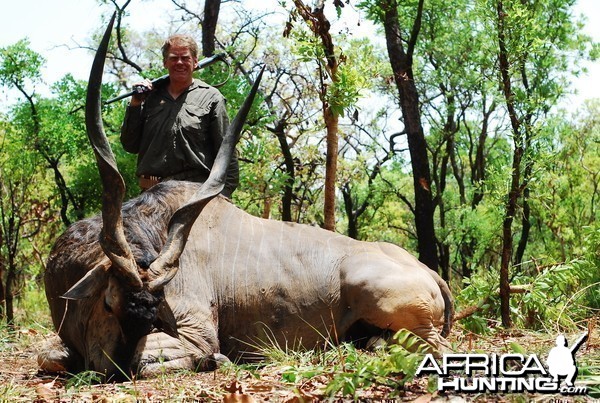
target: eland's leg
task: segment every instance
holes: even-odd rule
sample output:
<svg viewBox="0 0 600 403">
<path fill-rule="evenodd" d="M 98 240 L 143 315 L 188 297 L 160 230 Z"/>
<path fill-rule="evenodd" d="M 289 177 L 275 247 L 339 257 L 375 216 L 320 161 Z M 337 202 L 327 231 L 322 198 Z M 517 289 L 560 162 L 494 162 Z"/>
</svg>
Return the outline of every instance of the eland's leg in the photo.
<svg viewBox="0 0 600 403">
<path fill-rule="evenodd" d="M 223 363 L 229 361 L 225 356 L 219 353 L 218 345 L 213 337 L 211 342 L 200 336 L 197 331 L 192 332 L 186 328 L 178 328 L 179 339 L 162 332 L 151 333 L 139 342 L 136 355 L 133 361 L 138 369 L 138 373 L 143 377 L 147 377 L 166 372 L 178 370 L 203 371 L 209 371 L 217 369 Z"/>
<path fill-rule="evenodd" d="M 395 333 L 401 329 L 407 329 L 421 338 L 437 350 L 446 351 L 450 349 L 450 344 L 437 332 L 436 325 L 443 323 L 445 304 L 439 287 L 432 277 L 419 268 L 409 264 L 404 264 L 375 252 L 371 253 L 367 252 L 344 260 L 341 273 L 342 294 L 352 316 L 383 330 L 390 330 Z"/>
<path fill-rule="evenodd" d="M 38 364 L 41 370 L 51 373 L 64 372 L 69 372 L 74 373 L 82 369 L 83 365 L 83 360 L 79 354 L 65 345 L 58 335 L 54 335 L 46 341 L 42 347 L 37 357 Z"/>
</svg>

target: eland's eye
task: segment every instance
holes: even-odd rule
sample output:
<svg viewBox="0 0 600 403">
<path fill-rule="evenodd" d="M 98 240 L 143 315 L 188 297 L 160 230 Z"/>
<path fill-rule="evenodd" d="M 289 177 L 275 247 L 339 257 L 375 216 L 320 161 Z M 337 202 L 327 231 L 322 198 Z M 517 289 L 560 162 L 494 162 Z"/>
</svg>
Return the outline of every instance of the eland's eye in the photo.
<svg viewBox="0 0 600 403">
<path fill-rule="evenodd" d="M 104 302 L 104 308 L 106 312 L 107 310 L 107 312 L 112 314 L 113 312 L 112 307 L 108 304 L 106 300 Z"/>
</svg>

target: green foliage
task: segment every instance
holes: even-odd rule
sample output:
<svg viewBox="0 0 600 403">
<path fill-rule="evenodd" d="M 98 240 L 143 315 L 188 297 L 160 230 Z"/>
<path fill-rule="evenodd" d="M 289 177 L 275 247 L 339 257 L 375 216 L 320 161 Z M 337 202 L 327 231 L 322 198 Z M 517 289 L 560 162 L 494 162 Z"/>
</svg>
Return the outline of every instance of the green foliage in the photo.
<svg viewBox="0 0 600 403">
<path fill-rule="evenodd" d="M 255 215 L 262 216 L 265 207 L 265 203 L 281 194 L 288 176 L 281 168 L 282 160 L 276 138 L 260 132 L 245 134 L 238 146 L 239 153 L 244 157 L 244 161 L 240 165 L 240 185 L 234 194 L 235 201 L 243 206 L 245 210 Z"/>
<path fill-rule="evenodd" d="M 404 202 L 398 198 L 398 194 L 408 192 L 412 185 L 411 179 L 400 171 L 399 164 L 391 163 L 389 167 L 383 169 L 382 174 L 374 182 L 371 188 L 371 195 L 367 211 L 359 221 L 360 225 L 359 238 L 364 240 L 377 241 L 385 241 L 401 245 L 410 249 L 413 240 L 414 226 L 411 214 Z M 354 181 L 353 186 L 357 189 L 358 195 L 369 191 L 365 186 Z"/>
<path fill-rule="evenodd" d="M 337 74 L 337 80 L 332 83 L 327 93 L 326 101 L 330 106 L 333 113 L 343 117 L 345 109 L 353 106 L 359 98 L 360 93 L 359 88 L 361 79 L 364 78 L 359 72 L 345 66 L 339 66 Z"/>
<path fill-rule="evenodd" d="M 570 66 L 568 62 L 569 52 L 582 51 L 588 42 L 576 34 L 577 28 L 570 14 L 571 1 L 555 1 L 553 2 L 534 2 L 530 3 L 508 2 L 503 3 L 505 7 L 503 21 L 506 28 L 506 43 L 515 94 L 514 101 L 520 114 L 519 120 L 525 120 L 527 115 L 546 113 L 563 93 L 565 86 L 565 75 L 569 73 Z"/>
<path fill-rule="evenodd" d="M 392 343 L 373 352 L 363 351 L 348 343 L 344 343 L 322 352 L 314 351 L 289 352 L 276 349 L 269 352 L 270 361 L 278 365 L 283 365 L 281 377 L 284 381 L 295 384 L 299 384 L 314 377 L 326 377 L 325 394 L 331 397 L 359 397 L 359 392 L 375 385 L 380 385 L 389 387 L 393 390 L 400 392 L 405 384 L 412 381 L 423 356 L 423 341 L 409 332 L 402 330 L 395 335 Z"/>
<path fill-rule="evenodd" d="M 587 392 L 590 398 L 595 399 L 600 399 L 600 358 L 597 354 L 595 355 L 588 354 L 578 359 L 578 380 L 589 386 Z"/>
<path fill-rule="evenodd" d="M 24 89 L 29 85 L 33 85 L 41 81 L 41 66 L 45 63 L 45 59 L 39 54 L 33 51 L 29 47 L 29 42 L 26 38 L 12 45 L 0 49 L 0 84 L 6 86 L 16 86 Z"/>
<path fill-rule="evenodd" d="M 94 384 L 100 383 L 103 379 L 103 374 L 95 371 L 84 371 L 72 375 L 67 381 L 65 388 L 78 390 L 84 387 L 88 387 Z"/>
<path fill-rule="evenodd" d="M 29 328 L 42 332 L 46 332 L 52 328 L 52 324 L 48 304 L 44 290 L 42 285 L 42 281 L 40 277 L 41 273 L 36 272 L 34 273 L 27 273 L 27 277 L 36 277 L 40 279 L 36 281 L 29 281 L 24 283 L 20 291 L 15 314 L 17 323 L 22 327 Z M 33 272 L 38 270 L 37 266 L 33 264 L 28 268 Z"/>
<path fill-rule="evenodd" d="M 49 218 L 46 211 L 47 205 L 43 197 L 34 186 L 34 180 L 41 178 L 43 170 L 39 166 L 40 161 L 37 154 L 28 151 L 17 127 L 11 124 L 0 126 L 0 285 L 3 292 L 0 308 L 0 318 L 12 322 L 14 318 L 14 299 L 18 297 L 29 279 L 39 274 L 39 268 L 36 264 L 36 253 L 35 244 L 32 240 Z"/>
<path fill-rule="evenodd" d="M 589 319 L 600 306 L 600 267 L 597 249 L 600 231 L 596 228 L 584 241 L 589 251 L 582 260 L 578 259 L 568 263 L 543 267 L 537 262 L 527 263 L 536 270 L 523 270 L 511 279 L 511 285 L 523 291 L 513 295 L 511 299 L 511 312 L 516 326 L 531 329 L 555 332 L 573 331 L 580 327 L 586 327 Z M 462 320 L 462 324 L 469 330 L 479 334 L 488 334 L 494 330 L 495 325 L 490 323 L 490 318 L 498 317 L 499 301 L 498 292 L 499 288 L 497 267 L 475 273 L 468 279 L 464 279 L 464 286 L 456 298 L 458 306 L 463 309 L 476 303 L 478 309 L 476 313 Z"/>
<path fill-rule="evenodd" d="M 331 396 L 339 395 L 356 397 L 359 390 L 365 389 L 374 384 L 378 384 L 388 386 L 399 392 L 405 384 L 412 381 L 423 356 L 422 341 L 409 332 L 402 330 L 393 337 L 396 344 L 392 344 L 378 351 L 372 356 L 368 354 L 358 354 L 358 350 L 352 347 L 351 351 L 345 354 L 345 362 L 340 371 L 335 374 L 327 386 L 325 391 Z M 422 353 L 410 352 L 416 350 Z"/>
<path fill-rule="evenodd" d="M 499 303 L 498 291 L 499 283 L 497 270 L 481 270 L 480 272 L 474 273 L 471 277 L 463 279 L 463 283 L 461 291 L 455 297 L 456 303 L 458 310 L 465 309 L 470 306 L 476 304 L 478 309 L 475 313 L 465 318 L 461 322 L 465 327 L 468 330 L 478 334 L 489 334 L 493 329 L 489 322 L 489 318 L 497 317 L 497 310 Z"/>
<path fill-rule="evenodd" d="M 362 90 L 368 87 L 368 78 L 374 77 L 377 66 L 368 64 L 373 60 L 372 53 L 374 47 L 365 40 L 357 41 L 348 41 L 349 46 L 345 47 L 338 46 L 336 50 L 339 54 L 333 55 L 338 61 L 337 69 L 333 72 L 328 68 L 327 55 L 320 39 L 305 28 L 297 27 L 290 33 L 291 45 L 300 62 L 309 63 L 316 62 L 319 67 L 318 71 L 321 76 L 314 79 L 321 82 L 321 87 L 318 91 L 321 101 L 330 107 L 331 111 L 336 115 L 344 117 L 346 112 L 354 107 L 360 98 Z M 339 40 L 346 42 L 344 37 L 340 35 Z"/>
</svg>

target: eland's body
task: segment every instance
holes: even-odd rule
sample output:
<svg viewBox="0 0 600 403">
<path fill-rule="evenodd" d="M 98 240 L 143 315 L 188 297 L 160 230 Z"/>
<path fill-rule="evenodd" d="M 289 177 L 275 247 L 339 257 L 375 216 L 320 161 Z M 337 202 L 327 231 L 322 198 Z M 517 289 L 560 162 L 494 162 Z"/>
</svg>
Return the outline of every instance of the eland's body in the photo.
<svg viewBox="0 0 600 403">
<path fill-rule="evenodd" d="M 311 226 L 261 219 L 245 213 L 224 197 L 216 197 L 209 202 L 194 225 L 180 260 L 179 272 L 164 288 L 164 297 L 176 320 L 178 338 L 163 332 L 154 332 L 138 339 L 129 363 L 120 359 L 121 349 L 118 342 L 121 337 L 118 319 L 104 305 L 110 288 L 98 289 L 99 294 L 77 301 L 60 298 L 90 269 L 97 266 L 105 257 L 97 239 L 102 224 L 98 217 L 76 223 L 59 239 L 50 258 L 45 279 L 53 319 L 60 336 L 71 354 L 62 366 L 114 372 L 113 362 L 149 373 L 162 366 L 189 369 L 210 368 L 210 361 L 220 353 L 231 359 L 252 357 L 266 343 L 276 342 L 283 347 L 312 347 L 324 344 L 327 337 L 330 342 L 373 336 L 372 329 L 396 331 L 403 328 L 410 330 L 436 348 L 448 346 L 435 328 L 450 319 L 451 299 L 446 285 L 436 274 L 403 249 L 391 244 L 362 242 Z M 183 182 L 166 182 L 124 205 L 125 232 L 137 263 L 143 267 L 155 259 L 166 239 L 169 217 L 198 190 L 199 184 Z"/>
</svg>

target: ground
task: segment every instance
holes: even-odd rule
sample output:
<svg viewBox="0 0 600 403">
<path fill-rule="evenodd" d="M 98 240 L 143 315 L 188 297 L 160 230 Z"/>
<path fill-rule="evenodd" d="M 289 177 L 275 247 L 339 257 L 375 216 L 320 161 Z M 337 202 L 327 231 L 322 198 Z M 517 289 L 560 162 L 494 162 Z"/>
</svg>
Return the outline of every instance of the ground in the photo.
<svg viewBox="0 0 600 403">
<path fill-rule="evenodd" d="M 298 368 L 298 364 L 282 363 L 253 367 L 230 366 L 210 373 L 186 373 L 166 374 L 153 379 L 145 379 L 115 384 L 95 384 L 91 378 L 93 374 L 85 373 L 74 377 L 49 375 L 39 371 L 36 362 L 36 353 L 49 335 L 47 331 L 22 328 L 9 333 L 3 330 L 0 336 L 0 401 L 71 402 L 104 402 L 108 401 L 139 402 L 221 401 L 226 402 L 314 402 L 328 400 L 324 390 L 333 377 L 327 370 L 310 370 L 296 372 L 290 378 L 290 367 Z M 528 394 L 490 395 L 473 394 L 469 395 L 444 394 L 428 391 L 427 378 L 421 377 L 408 382 L 402 390 L 395 390 L 376 381 L 353 394 L 338 395 L 328 401 L 415 401 L 421 403 L 428 402 L 497 401 L 516 402 L 529 401 L 558 402 L 593 401 L 592 397 L 572 397 Z M 488 337 L 476 336 L 457 327 L 449 338 L 458 351 L 465 352 L 478 350 L 500 354 L 524 349 L 525 354 L 547 352 L 553 344 L 555 336 L 541 333 L 529 333 L 518 331 L 500 332 Z M 600 336 L 598 330 L 592 330 L 591 337 L 578 354 L 578 364 L 586 366 L 586 375 L 580 375 L 577 382 L 600 383 Z M 575 340 L 576 333 L 566 338 Z"/>
</svg>

